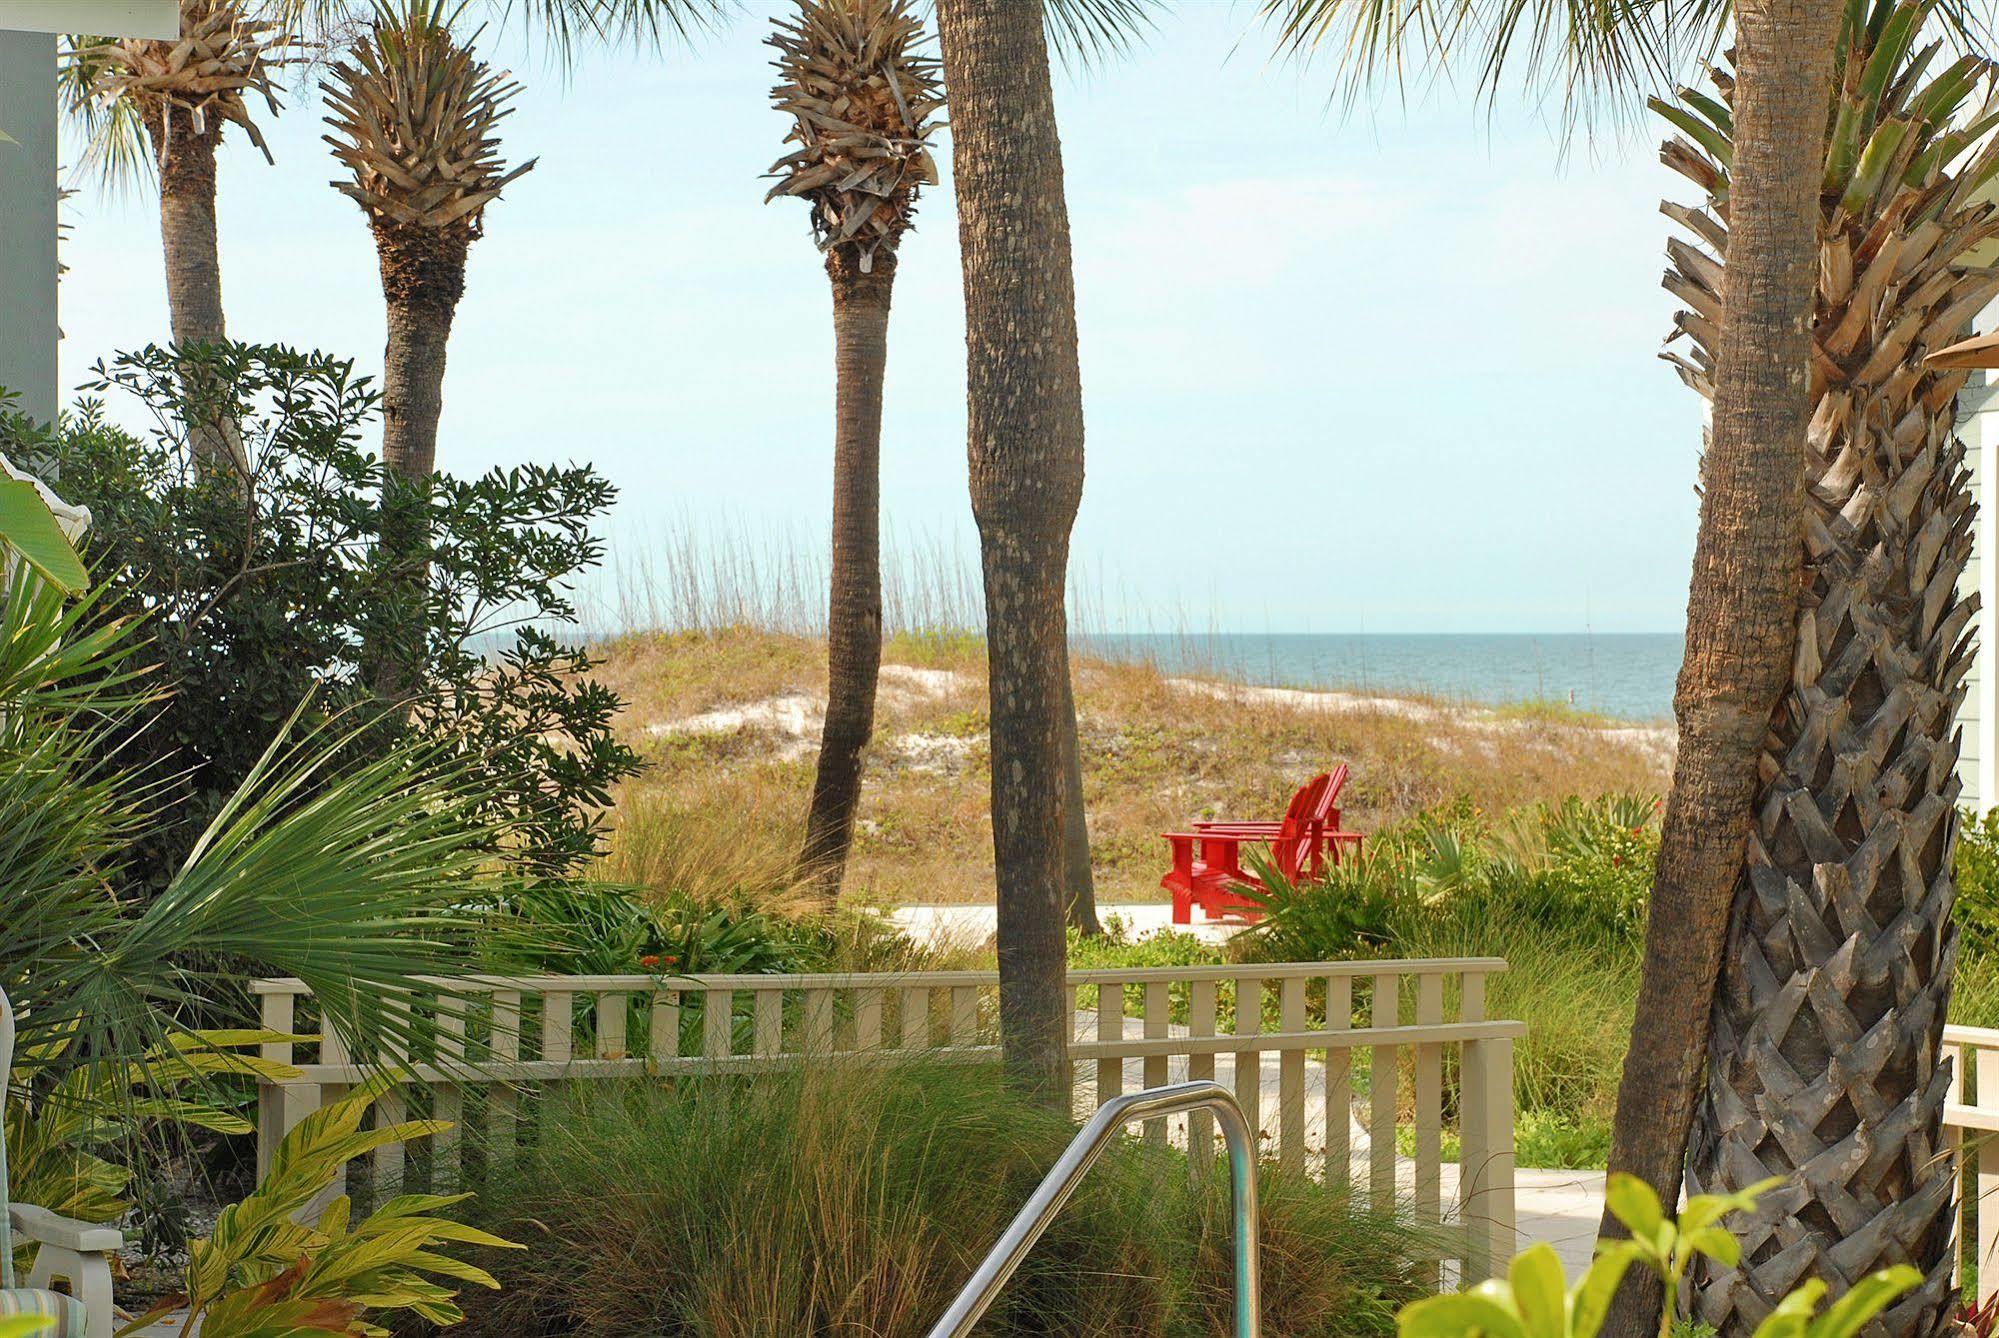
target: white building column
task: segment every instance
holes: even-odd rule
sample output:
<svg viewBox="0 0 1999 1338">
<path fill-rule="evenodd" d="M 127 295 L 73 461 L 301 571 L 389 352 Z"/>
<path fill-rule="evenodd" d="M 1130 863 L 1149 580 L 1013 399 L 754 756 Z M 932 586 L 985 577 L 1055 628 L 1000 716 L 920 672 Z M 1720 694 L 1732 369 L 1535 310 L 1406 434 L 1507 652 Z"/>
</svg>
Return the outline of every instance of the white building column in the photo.
<svg viewBox="0 0 1999 1338">
<path fill-rule="evenodd" d="M 0 30 L 0 128 L 13 142 L 0 142 L 0 385 L 18 393 L 17 407 L 39 420 L 53 420 L 57 406 L 57 115 L 55 93 L 55 37 L 51 34 Z"/>
</svg>

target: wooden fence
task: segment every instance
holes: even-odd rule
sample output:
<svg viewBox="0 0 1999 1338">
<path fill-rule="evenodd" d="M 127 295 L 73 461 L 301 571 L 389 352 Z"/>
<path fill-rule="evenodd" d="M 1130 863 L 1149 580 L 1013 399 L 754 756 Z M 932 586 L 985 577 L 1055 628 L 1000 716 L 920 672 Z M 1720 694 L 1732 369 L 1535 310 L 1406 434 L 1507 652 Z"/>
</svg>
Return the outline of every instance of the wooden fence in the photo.
<svg viewBox="0 0 1999 1338">
<path fill-rule="evenodd" d="M 1279 1166 L 1314 1175 L 1344 1169 L 1372 1204 L 1393 1203 L 1439 1230 L 1468 1280 L 1502 1273 L 1515 1247 L 1512 1047 L 1524 1024 L 1485 1017 L 1486 979 L 1506 966 L 1496 958 L 1081 970 L 1069 973 L 1076 1025 L 1071 1046 L 1078 1114 L 1122 1092 L 1190 1078 L 1215 1078 L 1231 1086 Z M 997 1060 L 997 974 L 967 971 L 897 975 L 591 976 L 481 977 L 425 982 L 394 1004 L 400 1041 L 384 1059 L 409 1080 L 377 1105 L 383 1123 L 421 1112 L 457 1126 L 412 1154 L 395 1145 L 374 1153 L 373 1180 L 445 1188 L 478 1175 L 478 1162 L 509 1157 L 539 1133 L 538 1096 L 552 1082 L 739 1073 L 805 1061 L 870 1062 L 917 1054 L 934 1063 Z M 299 1078 L 260 1089 L 259 1169 L 286 1130 L 375 1070 L 352 1059 L 301 981 L 268 980 L 255 983 L 265 1027 L 296 1039 L 264 1046 L 265 1057 L 297 1067 Z M 1149 1123 L 1146 1139 L 1212 1149 L 1212 1121 L 1202 1113 Z M 459 1137 L 467 1129 L 478 1139 L 479 1159 L 467 1158 Z"/>
<path fill-rule="evenodd" d="M 1946 1145 L 1959 1167 L 1958 1250 L 1966 1271 L 1976 1276 L 1968 1281 L 1980 1305 L 1999 1291 L 1999 1029 L 1946 1026 L 1943 1033 L 1944 1050 L 1956 1060 L 1944 1118 Z"/>
</svg>

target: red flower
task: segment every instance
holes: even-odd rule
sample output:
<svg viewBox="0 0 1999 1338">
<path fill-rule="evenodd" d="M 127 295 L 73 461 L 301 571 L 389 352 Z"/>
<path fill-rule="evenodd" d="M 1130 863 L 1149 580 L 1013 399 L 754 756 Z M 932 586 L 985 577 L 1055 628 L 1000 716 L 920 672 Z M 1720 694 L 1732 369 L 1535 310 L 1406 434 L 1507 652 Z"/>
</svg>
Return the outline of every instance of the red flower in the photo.
<svg viewBox="0 0 1999 1338">
<path fill-rule="evenodd" d="M 648 954 L 638 957 L 638 965 L 650 969 L 657 968 L 661 963 L 661 957 L 657 954 Z"/>
</svg>

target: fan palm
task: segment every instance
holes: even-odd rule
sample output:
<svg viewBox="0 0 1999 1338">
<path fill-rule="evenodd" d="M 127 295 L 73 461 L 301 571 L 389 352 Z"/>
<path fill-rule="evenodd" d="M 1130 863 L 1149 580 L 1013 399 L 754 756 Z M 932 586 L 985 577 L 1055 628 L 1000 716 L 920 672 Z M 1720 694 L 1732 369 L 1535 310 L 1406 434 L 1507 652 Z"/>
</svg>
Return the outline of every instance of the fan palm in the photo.
<svg viewBox="0 0 1999 1338">
<path fill-rule="evenodd" d="M 327 1015 L 365 1051 L 381 1036 L 385 1001 L 414 975 L 448 973 L 467 958 L 464 904 L 487 879 L 476 808 L 479 761 L 411 743 L 355 766 L 350 733 L 336 723 L 280 738 L 220 812 L 161 895 L 139 907 L 113 895 L 117 864 L 168 799 L 163 779 L 120 769 L 115 744 L 146 712 L 153 693 L 137 663 L 145 648 L 131 625 L 97 621 L 94 595 L 66 609 L 53 589 L 21 571 L 9 584 L 0 623 L 0 864 L 8 873 L 0 933 L 0 984 L 20 1011 L 23 1054 L 60 1054 L 65 1065 L 109 1058 L 137 1061 L 185 1024 L 191 1010 L 212 1010 L 230 995 L 231 976 L 216 974 L 221 961 L 306 979 L 329 1000 Z"/>
<path fill-rule="evenodd" d="M 785 142 L 798 145 L 771 169 L 779 179 L 766 198 L 799 197 L 810 202 L 812 226 L 831 282 L 837 386 L 836 395 L 831 581 L 828 629 L 829 681 L 827 708 L 799 867 L 829 903 L 837 899 L 852 838 L 862 779 L 863 755 L 871 737 L 882 640 L 882 601 L 879 550 L 880 441 L 889 316 L 900 242 L 912 224 L 919 191 L 939 179 L 927 144 L 943 101 L 936 60 L 922 53 L 923 29 L 908 0 L 800 0 L 795 18 L 779 20 L 769 43 L 778 52 L 772 102 L 794 120 Z"/>
<path fill-rule="evenodd" d="M 1687 1179 L 1695 1193 L 1740 1186 L 1769 1174 L 1786 1177 L 1745 1239 L 1740 1268 L 1711 1265 L 1695 1279 L 1695 1314 L 1726 1333 L 1749 1328 L 1804 1275 L 1822 1276 L 1836 1293 L 1879 1266 L 1912 1262 L 1927 1281 L 1879 1322 L 1878 1333 L 1932 1333 L 1950 1314 L 1954 1174 L 1940 1135 L 1950 1067 L 1938 1058 L 1956 948 L 1950 917 L 1958 790 L 1956 715 L 1971 654 L 1972 599 L 1957 592 L 1972 546 L 1972 508 L 1954 416 L 1967 372 L 1925 368 L 1925 354 L 1950 342 L 1999 291 L 1999 269 L 1972 252 L 1999 235 L 1999 210 L 1988 190 L 1999 170 L 1999 104 L 1992 63 L 1974 54 L 1940 63 L 1941 40 L 1923 40 L 1939 0 L 1867 0 L 1847 6 L 1821 189 L 1810 370 L 1811 428 L 1804 453 L 1806 593 L 1795 615 L 1798 647 L 1792 676 L 1770 721 L 1732 932 L 1713 1020 Z M 1718 333 L 1733 315 L 1725 299 L 1740 72 L 1726 65 L 1713 71 L 1714 97 L 1690 90 L 1657 108 L 1677 128 L 1662 157 L 1705 194 L 1698 207 L 1665 206 L 1688 235 L 1671 241 L 1667 286 L 1688 305 L 1676 319 L 1691 353 L 1674 357 L 1686 382 L 1714 399 Z"/>
<path fill-rule="evenodd" d="M 280 110 L 272 81 L 281 66 L 295 59 L 295 40 L 284 30 L 255 16 L 246 0 L 180 0 L 181 37 L 177 40 L 69 38 L 64 85 L 74 112 L 98 129 L 92 149 L 116 166 L 129 166 L 137 148 L 129 132 L 142 130 L 160 188 L 161 227 L 172 330 L 176 342 L 218 342 L 225 334 L 216 228 L 216 153 L 226 126 L 234 123 L 270 160 L 270 153 L 250 106 L 259 99 L 273 116 Z"/>
</svg>

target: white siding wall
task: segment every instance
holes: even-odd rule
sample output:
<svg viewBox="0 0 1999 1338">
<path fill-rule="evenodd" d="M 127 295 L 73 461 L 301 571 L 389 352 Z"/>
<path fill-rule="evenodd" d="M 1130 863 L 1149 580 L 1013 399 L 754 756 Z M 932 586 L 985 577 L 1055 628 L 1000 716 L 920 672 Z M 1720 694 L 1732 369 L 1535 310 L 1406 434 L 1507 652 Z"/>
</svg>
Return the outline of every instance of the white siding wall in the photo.
<svg viewBox="0 0 1999 1338">
<path fill-rule="evenodd" d="M 1964 733 L 1958 772 L 1963 783 L 1961 803 L 1976 810 L 1999 802 L 1999 781 L 1994 781 L 1999 752 L 1994 743 L 1994 727 L 1999 721 L 1993 695 L 1999 683 L 1991 664 L 1999 621 L 1999 563 L 1992 562 L 1994 527 L 1999 524 L 1999 485 L 1993 476 L 1999 472 L 1999 386 L 1989 383 L 1993 373 L 1976 373 L 1959 400 L 1971 482 L 1977 504 L 1972 557 L 1961 588 L 1980 597 L 1981 607 L 1977 616 L 1978 648 L 1958 720 Z"/>
</svg>

